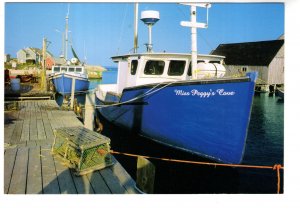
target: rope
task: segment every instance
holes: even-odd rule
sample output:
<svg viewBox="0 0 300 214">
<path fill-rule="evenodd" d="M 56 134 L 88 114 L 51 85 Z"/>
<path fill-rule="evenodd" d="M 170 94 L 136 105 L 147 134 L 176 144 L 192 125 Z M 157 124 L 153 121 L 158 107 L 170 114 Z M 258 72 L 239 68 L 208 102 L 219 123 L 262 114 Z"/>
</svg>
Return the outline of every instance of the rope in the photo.
<svg viewBox="0 0 300 214">
<path fill-rule="evenodd" d="M 162 85 L 162 83 L 160 83 L 153 87 L 143 94 L 140 95 L 136 97 L 126 101 L 112 104 L 108 105 L 95 105 L 95 108 L 102 108 L 114 106 L 117 106 L 129 103 L 145 97 L 157 92 L 163 89 L 164 88 L 169 86 L 175 82 L 176 81 L 172 82 L 171 82 L 159 88 L 157 88 L 158 86 Z M 156 88 L 158 89 L 154 90 Z"/>
<path fill-rule="evenodd" d="M 280 164 L 276 164 L 272 167 L 274 168 L 272 169 L 277 171 L 277 194 L 281 193 L 280 192 L 280 169 L 282 168 L 283 170 L 283 168 Z"/>
<path fill-rule="evenodd" d="M 219 166 L 226 167 L 243 168 L 262 169 L 268 169 L 277 170 L 277 192 L 279 195 L 280 191 L 280 169 L 284 170 L 284 167 L 279 164 L 275 164 L 274 166 L 270 166 L 250 165 L 233 164 L 213 163 L 207 162 L 193 161 L 185 160 L 166 158 L 156 157 L 141 155 L 127 153 L 119 152 L 111 150 L 110 153 L 113 154 L 123 155 L 133 157 L 142 157 L 142 158 L 158 160 L 165 161 L 183 163 L 195 164 L 200 165 L 207 165 L 216 167 Z"/>
</svg>

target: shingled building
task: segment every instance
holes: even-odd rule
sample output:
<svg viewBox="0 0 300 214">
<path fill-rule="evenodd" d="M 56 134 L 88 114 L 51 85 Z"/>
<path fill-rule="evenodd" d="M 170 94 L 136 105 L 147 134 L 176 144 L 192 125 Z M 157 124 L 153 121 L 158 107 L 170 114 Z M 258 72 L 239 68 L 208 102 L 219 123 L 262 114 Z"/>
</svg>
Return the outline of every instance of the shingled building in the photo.
<svg viewBox="0 0 300 214">
<path fill-rule="evenodd" d="M 225 62 L 228 76 L 235 76 L 242 75 L 249 71 L 258 71 L 259 73 L 257 84 L 258 85 L 262 86 L 263 90 L 267 91 L 270 85 L 280 85 L 284 84 L 284 40 L 282 36 L 279 40 L 264 41 L 254 42 L 238 43 L 226 44 L 220 44 L 211 54 L 225 56 Z"/>
</svg>

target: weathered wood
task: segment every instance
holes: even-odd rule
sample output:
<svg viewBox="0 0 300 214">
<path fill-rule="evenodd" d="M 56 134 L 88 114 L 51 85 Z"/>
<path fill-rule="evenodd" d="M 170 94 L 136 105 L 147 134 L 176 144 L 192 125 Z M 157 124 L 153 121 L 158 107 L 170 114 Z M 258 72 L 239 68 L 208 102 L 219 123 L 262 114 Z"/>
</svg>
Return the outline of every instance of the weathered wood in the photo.
<svg viewBox="0 0 300 214">
<path fill-rule="evenodd" d="M 87 176 L 96 194 L 111 194 L 111 192 L 106 183 L 103 179 L 101 175 L 100 175 L 98 171 L 95 171 L 95 172 L 87 174 Z"/>
<path fill-rule="evenodd" d="M 46 138 L 49 139 L 54 139 L 54 135 L 53 130 L 51 126 L 51 124 L 48 118 L 43 118 L 44 130 L 45 130 Z"/>
<path fill-rule="evenodd" d="M 14 149 L 7 149 L 5 150 L 4 159 L 4 193 L 7 194 L 9 189 L 10 184 L 13 170 L 14 167 L 17 150 L 17 148 L 12 148 Z"/>
<path fill-rule="evenodd" d="M 4 193 L 9 194 L 23 193 L 32 194 L 39 193 L 50 194 L 48 193 L 86 194 L 136 193 L 134 190 L 135 183 L 117 161 L 113 167 L 105 169 L 102 173 L 98 171 L 82 176 L 75 176 L 73 172 L 59 161 L 53 158 L 50 152 L 50 148 L 54 141 L 54 136 L 53 131 L 60 127 L 83 126 L 76 116 L 74 112 L 58 110 L 58 106 L 55 101 L 23 101 L 18 103 L 21 110 L 13 111 L 5 111 L 4 138 Z"/>
<path fill-rule="evenodd" d="M 19 148 L 17 152 L 15 163 L 12 175 L 11 180 L 9 191 L 8 193 L 11 194 L 25 194 L 26 190 L 27 173 L 28 155 L 28 148 L 24 147 L 20 148 Z"/>
<path fill-rule="evenodd" d="M 16 125 L 12 134 L 12 137 L 11 144 L 16 144 L 20 141 L 23 127 L 23 120 L 19 120 L 15 121 L 15 123 Z"/>
<path fill-rule="evenodd" d="M 37 147 L 30 148 L 29 151 L 28 171 L 27 180 L 27 186 L 26 193 L 29 194 L 37 194 L 42 192 L 42 188 L 41 161 L 40 146 L 35 146 Z"/>
<path fill-rule="evenodd" d="M 117 160 L 113 157 L 113 162 L 114 160 L 115 164 L 109 168 L 113 171 L 111 172 L 117 176 L 120 183 L 126 190 L 129 194 L 137 194 L 138 192 L 135 187 L 136 185 L 135 181 L 131 178 L 131 177 L 125 170 Z"/>
<path fill-rule="evenodd" d="M 54 161 L 55 163 L 57 176 L 61 194 L 77 194 L 76 188 L 70 171 L 69 168 L 61 164 L 61 162 L 55 157 L 54 156 Z"/>
<path fill-rule="evenodd" d="M 23 124 L 22 132 L 21 135 L 21 139 L 19 140 L 23 141 L 27 141 L 30 140 L 30 119 L 25 118 Z"/>
<path fill-rule="evenodd" d="M 11 144 L 13 133 L 13 132 L 15 128 L 15 123 L 10 123 L 12 124 L 5 124 L 4 127 L 4 143 L 7 144 Z"/>
<path fill-rule="evenodd" d="M 90 93 L 86 94 L 85 104 L 84 127 L 90 129 L 90 130 L 94 130 L 94 126 L 95 108 L 95 94 L 93 93 Z"/>
<path fill-rule="evenodd" d="M 104 179 L 107 185 L 110 189 L 113 194 L 122 194 L 126 193 L 126 189 L 121 185 L 119 180 L 117 176 L 114 174 L 112 174 L 110 169 L 108 168 L 104 168 L 106 169 L 102 169 L 99 171 L 102 176 Z"/>
<path fill-rule="evenodd" d="M 137 166 L 137 187 L 142 191 L 146 193 L 150 193 L 150 194 L 154 192 L 154 188 L 155 172 L 155 166 L 148 160 L 142 157 L 138 157 Z"/>
<path fill-rule="evenodd" d="M 87 176 L 88 175 L 78 176 L 77 176 L 73 173 L 71 173 L 71 175 L 72 177 L 77 190 L 78 194 L 93 194 L 95 193 L 93 189 Z"/>
<path fill-rule="evenodd" d="M 35 112 L 36 111 L 32 110 L 30 112 L 30 140 L 37 140 L 38 138 L 37 122 Z M 34 106 L 33 107 L 34 109 Z"/>
<path fill-rule="evenodd" d="M 44 124 L 42 119 L 37 119 L 37 128 L 38 138 L 39 140 L 46 139 L 46 134 L 44 128 Z"/>
<path fill-rule="evenodd" d="M 50 148 L 48 147 L 41 147 L 41 153 L 42 171 L 43 191 L 41 191 L 45 194 L 56 194 L 60 193 L 60 191 L 58 183 L 57 178 L 54 161 L 52 156 L 50 153 Z"/>
</svg>

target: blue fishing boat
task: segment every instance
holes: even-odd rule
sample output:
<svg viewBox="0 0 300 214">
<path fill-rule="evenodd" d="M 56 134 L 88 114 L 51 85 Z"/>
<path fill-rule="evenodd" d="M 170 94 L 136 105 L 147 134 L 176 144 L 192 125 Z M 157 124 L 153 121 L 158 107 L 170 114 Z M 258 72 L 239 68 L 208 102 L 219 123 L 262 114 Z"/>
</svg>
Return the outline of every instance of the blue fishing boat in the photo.
<svg viewBox="0 0 300 214">
<path fill-rule="evenodd" d="M 69 65 L 71 66 L 53 66 L 51 75 L 49 77 L 53 83 L 57 92 L 63 95 L 66 95 L 71 94 L 72 90 L 72 79 L 74 79 L 75 83 L 75 88 L 74 93 L 83 92 L 89 89 L 89 82 L 87 74 L 83 66 L 73 66 Z"/>
<path fill-rule="evenodd" d="M 146 53 L 135 53 L 111 57 L 118 65 L 117 84 L 100 84 L 96 90 L 96 99 L 98 112 L 109 121 L 157 142 L 171 147 L 189 152 L 219 162 L 238 164 L 242 161 L 250 118 L 252 103 L 257 72 L 252 72 L 242 77 L 229 77 L 226 73 L 223 56 L 195 54 L 193 50 L 191 54 L 171 53 L 153 53 L 151 41 L 149 41 Z M 157 21 L 159 17 L 157 13 L 150 12 L 142 14 L 142 20 L 149 22 Z"/>
</svg>

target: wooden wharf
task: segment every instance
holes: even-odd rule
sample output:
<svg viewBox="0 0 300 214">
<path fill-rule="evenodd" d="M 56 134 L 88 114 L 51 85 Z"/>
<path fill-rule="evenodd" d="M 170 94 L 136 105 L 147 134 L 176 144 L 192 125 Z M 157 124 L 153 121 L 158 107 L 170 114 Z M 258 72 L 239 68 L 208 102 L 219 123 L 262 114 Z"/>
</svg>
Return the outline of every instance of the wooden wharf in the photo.
<svg viewBox="0 0 300 214">
<path fill-rule="evenodd" d="M 81 176 L 77 176 L 68 168 L 61 163 L 56 157 L 51 155 L 51 147 L 54 141 L 54 130 L 61 127 L 84 126 L 77 118 L 73 111 L 62 111 L 54 100 L 37 100 L 33 101 L 18 101 L 17 110 L 9 111 L 5 111 L 4 118 L 4 194 L 133 194 L 138 193 L 135 188 L 135 182 L 114 157 L 115 165 Z"/>
</svg>

